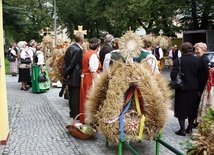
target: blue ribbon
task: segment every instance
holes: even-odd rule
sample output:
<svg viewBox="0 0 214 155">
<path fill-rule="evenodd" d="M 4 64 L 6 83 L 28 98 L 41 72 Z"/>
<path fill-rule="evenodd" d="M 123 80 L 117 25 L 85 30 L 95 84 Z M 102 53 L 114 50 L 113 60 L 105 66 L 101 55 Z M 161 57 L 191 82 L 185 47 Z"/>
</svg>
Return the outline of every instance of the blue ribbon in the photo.
<svg viewBox="0 0 214 155">
<path fill-rule="evenodd" d="M 123 118 L 124 120 L 124 115 L 128 110 L 130 107 L 132 101 L 132 97 L 130 97 L 130 99 L 127 105 L 123 111 L 120 116 L 120 140 L 124 141 L 125 140 L 124 127 L 124 122 Z M 133 96 L 135 88 L 136 87 L 131 87 L 129 90 L 129 92 L 132 91 L 131 93 L 133 94 L 130 96 Z"/>
</svg>

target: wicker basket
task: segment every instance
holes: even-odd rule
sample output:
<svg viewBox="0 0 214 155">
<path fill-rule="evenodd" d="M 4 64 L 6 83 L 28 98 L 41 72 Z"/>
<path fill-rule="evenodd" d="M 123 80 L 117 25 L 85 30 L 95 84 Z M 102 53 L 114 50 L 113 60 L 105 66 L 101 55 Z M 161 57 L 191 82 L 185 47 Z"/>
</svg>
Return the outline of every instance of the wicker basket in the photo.
<svg viewBox="0 0 214 155">
<path fill-rule="evenodd" d="M 96 130 L 96 132 L 94 134 L 90 135 L 91 136 L 85 134 L 75 125 L 76 121 L 77 118 L 81 115 L 83 115 L 83 113 L 81 113 L 77 115 L 73 121 L 73 123 L 69 125 L 66 126 L 67 129 L 72 136 L 82 140 L 87 140 L 92 138 L 98 134 L 98 130 Z"/>
</svg>

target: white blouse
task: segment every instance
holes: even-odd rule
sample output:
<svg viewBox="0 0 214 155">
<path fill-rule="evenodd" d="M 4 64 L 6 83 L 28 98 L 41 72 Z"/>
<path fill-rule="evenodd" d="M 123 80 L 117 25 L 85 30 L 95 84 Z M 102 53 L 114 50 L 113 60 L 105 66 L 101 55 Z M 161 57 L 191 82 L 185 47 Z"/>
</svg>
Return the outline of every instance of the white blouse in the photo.
<svg viewBox="0 0 214 155">
<path fill-rule="evenodd" d="M 169 54 L 168 56 L 172 58 L 173 58 L 173 50 L 171 50 L 170 49 Z M 181 56 L 181 52 L 182 51 L 178 50 L 178 55 L 177 55 L 179 59 Z"/>
<path fill-rule="evenodd" d="M 25 59 L 27 55 L 28 57 L 29 55 L 26 48 L 22 48 L 21 50 L 20 57 L 21 59 Z"/>
<path fill-rule="evenodd" d="M 147 58 L 151 58 L 153 59 L 148 59 L 147 62 L 151 67 L 154 71 L 155 74 L 160 74 L 157 63 L 157 59 L 156 58 L 153 54 L 149 54 L 147 57 Z"/>
<path fill-rule="evenodd" d="M 104 66 L 102 67 L 104 72 L 106 70 L 109 69 L 110 66 L 109 63 L 110 65 L 111 53 L 107 53 L 105 56 L 103 64 L 103 65 Z"/>
<path fill-rule="evenodd" d="M 33 56 L 35 52 L 36 49 L 31 47 L 28 47 L 27 51 L 28 53 L 31 57 L 31 61 L 33 61 Z"/>
<path fill-rule="evenodd" d="M 38 51 L 37 50 L 36 55 L 38 59 L 37 65 L 41 65 L 45 64 L 44 61 L 44 53 L 42 51 Z"/>
<path fill-rule="evenodd" d="M 99 66 L 99 60 L 96 54 L 92 54 L 89 60 L 89 70 L 92 72 L 96 72 Z"/>
<path fill-rule="evenodd" d="M 12 53 L 15 57 L 16 55 L 16 51 L 13 49 L 11 49 L 10 53 L 11 51 L 11 55 Z"/>
</svg>

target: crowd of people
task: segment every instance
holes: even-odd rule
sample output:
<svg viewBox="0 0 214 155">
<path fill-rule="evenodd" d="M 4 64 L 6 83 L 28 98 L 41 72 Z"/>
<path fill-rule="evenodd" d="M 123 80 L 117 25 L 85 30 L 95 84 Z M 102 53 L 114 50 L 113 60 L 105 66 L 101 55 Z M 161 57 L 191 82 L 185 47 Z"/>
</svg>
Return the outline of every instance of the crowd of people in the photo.
<svg viewBox="0 0 214 155">
<path fill-rule="evenodd" d="M 214 108 L 214 101 L 212 96 L 213 92 L 213 82 L 214 74 L 212 65 L 214 61 L 214 58 L 211 60 L 208 59 L 204 53 L 207 49 L 207 45 L 201 42 L 197 43 L 193 46 L 190 42 L 184 42 L 181 46 L 182 55 L 173 61 L 173 67 L 170 74 L 171 80 L 175 80 L 179 71 L 179 58 L 180 60 L 180 65 L 182 74 L 182 78 L 183 84 L 181 88 L 175 90 L 175 98 L 174 102 L 175 106 L 174 111 L 174 115 L 178 120 L 180 126 L 179 130 L 174 133 L 181 136 L 192 133 L 192 129 L 196 127 L 201 120 L 202 116 L 206 115 L 209 108 Z M 188 124 L 187 128 L 185 128 L 185 119 L 188 119 Z M 196 56 L 193 55 L 193 51 L 195 51 Z"/>
<path fill-rule="evenodd" d="M 171 79 L 174 80 L 177 76 L 179 69 L 179 58 L 181 68 L 183 84 L 181 88 L 175 90 L 174 107 L 174 115 L 178 120 L 180 127 L 180 129 L 174 133 L 182 136 L 192 133 L 192 128 L 196 127 L 202 116 L 204 116 L 209 108 L 214 108 L 214 62 L 214 58 L 210 61 L 204 53 L 207 49 L 207 45 L 204 43 L 198 43 L 193 46 L 190 42 L 184 42 L 181 46 L 181 52 L 175 44 L 172 50 L 169 51 L 169 56 L 173 64 L 170 74 Z M 101 48 L 101 40 L 98 38 L 92 38 L 88 40 L 89 48 L 84 54 L 82 46 L 84 42 L 84 34 L 78 31 L 75 35 L 75 42 L 67 48 L 64 57 L 63 67 L 64 73 L 63 80 L 68 84 L 69 107 L 70 111 L 69 116 L 74 119 L 78 114 L 83 113 L 79 118 L 81 123 L 85 123 L 85 105 L 88 97 L 87 94 L 93 85 L 94 81 L 98 78 L 100 73 L 111 67 L 112 60 L 117 60 L 121 59 L 125 63 L 125 59 L 120 54 L 120 50 L 114 48 L 114 38 L 112 34 L 107 34 L 104 39 L 105 45 Z M 46 92 L 50 87 L 50 82 L 45 64 L 42 44 L 38 43 L 34 40 L 30 40 L 29 42 L 21 41 L 17 44 L 11 44 L 10 49 L 10 53 L 17 59 L 10 63 L 10 69 L 12 76 L 16 76 L 18 71 L 19 75 L 18 82 L 21 82 L 21 90 L 26 91 L 32 86 L 32 92 L 35 93 Z M 163 57 L 163 51 L 157 42 L 148 41 L 150 40 L 143 39 L 144 46 L 139 56 L 134 58 L 133 61 L 139 63 L 146 58 L 148 64 L 154 71 L 155 75 L 159 75 L 160 73 L 159 69 L 161 64 L 161 60 Z M 42 75 L 46 75 L 46 81 L 40 82 L 37 78 Z M 185 129 L 185 119 L 188 119 L 188 125 Z M 196 56 L 193 55 L 193 51 L 195 51 Z"/>
<path fill-rule="evenodd" d="M 181 45 L 181 52 L 175 44 L 172 50 L 168 53 L 173 63 L 173 66 L 170 74 L 172 81 L 177 77 L 179 65 L 177 59 L 181 59 L 181 70 L 183 74 L 183 85 L 181 89 L 175 89 L 175 107 L 174 111 L 180 125 L 180 129 L 174 133 L 183 136 L 192 133 L 192 128 L 197 126 L 198 121 L 200 121 L 200 118 L 208 108 L 206 107 L 213 107 L 213 97 L 209 94 L 213 93 L 213 70 L 210 64 L 214 64 L 214 59 L 209 62 L 204 53 L 207 49 L 206 43 L 198 43 L 193 46 L 190 42 L 186 42 Z M 74 118 L 80 113 L 85 113 L 84 109 L 87 98 L 87 94 L 91 87 L 93 87 L 93 82 L 99 77 L 99 73 L 106 70 L 110 67 L 109 63 L 112 58 L 111 55 L 115 52 L 120 53 L 120 50 L 115 50 L 112 46 L 112 42 L 114 42 L 114 37 L 110 34 L 106 35 L 105 40 L 105 45 L 100 49 L 100 39 L 96 38 L 89 39 L 89 49 L 84 55 L 81 48 L 82 41 L 78 42 L 79 40 L 84 39 L 84 36 L 79 34 L 75 36 L 77 42 L 70 46 L 66 52 L 65 59 L 67 70 L 64 79 L 67 80 L 71 77 L 77 74 L 75 70 L 78 65 L 81 71 L 78 71 L 78 77 L 82 77 L 79 82 L 75 82 L 75 88 L 70 88 L 69 98 L 70 112 L 70 117 Z M 133 59 L 134 62 L 140 62 L 145 59 L 152 58 L 147 60 L 148 64 L 153 68 L 156 74 L 160 74 L 158 65 L 160 65 L 159 61 L 163 56 L 163 51 L 157 43 L 143 39 L 144 45 L 139 56 Z M 80 115 L 80 122 L 84 123 L 85 115 Z M 185 119 L 188 119 L 188 127 L 185 129 Z M 196 56 L 192 55 L 195 50 Z M 76 58 L 78 60 L 72 60 Z"/>
<path fill-rule="evenodd" d="M 32 92 L 35 93 L 46 92 L 50 87 L 50 81 L 47 72 L 44 60 L 44 56 L 41 43 L 38 43 L 33 39 L 28 42 L 24 41 L 19 41 L 16 45 L 16 43 L 11 44 L 9 51 L 9 55 L 10 53 L 15 59 L 15 61 L 10 61 L 10 71 L 12 75 L 13 76 L 17 76 L 17 74 L 19 75 L 18 80 L 21 84 L 21 91 L 28 91 L 32 86 Z M 41 74 L 45 74 L 46 80 L 45 82 L 39 82 L 39 76 L 41 76 Z M 39 61 L 34 62 L 35 59 Z"/>
</svg>

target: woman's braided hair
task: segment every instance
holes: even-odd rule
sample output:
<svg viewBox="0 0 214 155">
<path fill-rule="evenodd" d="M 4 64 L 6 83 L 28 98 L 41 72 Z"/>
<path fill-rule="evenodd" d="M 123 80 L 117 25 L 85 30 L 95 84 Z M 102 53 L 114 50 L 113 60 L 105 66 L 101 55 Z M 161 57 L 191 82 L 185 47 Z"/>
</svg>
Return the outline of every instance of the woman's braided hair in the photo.
<svg viewBox="0 0 214 155">
<path fill-rule="evenodd" d="M 100 45 L 100 39 L 93 37 L 95 38 L 91 38 L 89 41 L 89 49 L 93 50 L 97 49 Z"/>
</svg>

